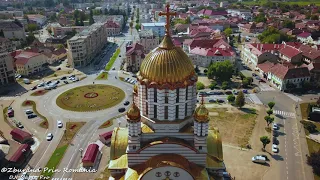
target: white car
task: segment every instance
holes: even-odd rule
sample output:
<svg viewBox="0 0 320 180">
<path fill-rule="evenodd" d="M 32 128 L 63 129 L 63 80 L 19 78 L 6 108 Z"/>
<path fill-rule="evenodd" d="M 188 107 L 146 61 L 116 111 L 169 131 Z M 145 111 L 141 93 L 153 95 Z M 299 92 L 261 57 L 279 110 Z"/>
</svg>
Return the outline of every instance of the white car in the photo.
<svg viewBox="0 0 320 180">
<path fill-rule="evenodd" d="M 58 121 L 57 124 L 58 128 L 62 128 L 63 126 L 63 125 L 62 121 Z"/>
<path fill-rule="evenodd" d="M 50 90 L 53 89 L 49 86 L 45 86 L 44 89 L 46 90 Z"/>
<path fill-rule="evenodd" d="M 266 159 L 265 157 L 257 155 L 257 156 L 252 157 L 252 162 L 256 163 L 265 164 L 267 160 Z"/>
<path fill-rule="evenodd" d="M 274 129 L 272 130 L 278 130 L 278 126 L 279 128 L 278 124 L 274 123 L 272 128 Z"/>
<path fill-rule="evenodd" d="M 115 67 L 113 67 L 112 70 L 115 70 Z"/>
<path fill-rule="evenodd" d="M 52 133 L 48 133 L 46 137 L 46 139 L 47 141 L 51 141 L 53 138 L 53 134 Z"/>
<path fill-rule="evenodd" d="M 26 110 L 25 112 L 28 116 L 28 114 L 32 114 L 34 112 L 31 110 Z"/>
<path fill-rule="evenodd" d="M 46 84 L 44 82 L 37 85 L 38 87 L 42 87 Z"/>
<path fill-rule="evenodd" d="M 278 149 L 279 150 L 277 145 L 273 144 L 272 147 L 272 152 L 277 153 L 278 153 Z"/>
</svg>

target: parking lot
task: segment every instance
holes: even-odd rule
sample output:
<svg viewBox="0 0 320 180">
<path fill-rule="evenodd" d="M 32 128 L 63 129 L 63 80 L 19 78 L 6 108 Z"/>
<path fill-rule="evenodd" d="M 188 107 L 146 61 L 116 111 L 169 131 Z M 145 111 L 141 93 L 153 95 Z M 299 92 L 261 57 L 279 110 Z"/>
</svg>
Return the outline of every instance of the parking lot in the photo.
<svg viewBox="0 0 320 180">
<path fill-rule="evenodd" d="M 38 125 L 43 121 L 43 119 L 34 113 L 36 112 L 33 112 L 32 107 L 33 106 L 24 106 L 26 107 L 22 107 L 22 110 L 25 116 L 25 117 L 28 121 L 32 121 L 34 123 Z M 26 112 L 28 111 L 28 110 L 32 112 L 32 113 L 27 114 Z M 34 116 L 32 117 L 34 118 L 31 118 L 32 116 L 29 115 L 35 115 L 36 115 L 36 117 Z M 29 118 L 27 117 L 29 116 L 31 117 Z"/>
</svg>

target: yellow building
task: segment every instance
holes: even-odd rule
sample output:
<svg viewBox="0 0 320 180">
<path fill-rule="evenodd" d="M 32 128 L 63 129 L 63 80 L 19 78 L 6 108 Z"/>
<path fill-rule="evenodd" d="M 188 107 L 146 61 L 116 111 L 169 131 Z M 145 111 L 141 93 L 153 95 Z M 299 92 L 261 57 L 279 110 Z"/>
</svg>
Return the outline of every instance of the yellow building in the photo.
<svg viewBox="0 0 320 180">
<path fill-rule="evenodd" d="M 45 64 L 47 63 L 47 58 L 45 55 L 38 53 L 23 51 L 21 53 L 14 57 L 15 58 L 16 72 L 19 74 L 26 76 L 39 72 L 45 69 L 46 68 Z"/>
<path fill-rule="evenodd" d="M 138 82 L 134 89 L 134 101 L 126 116 L 128 124 L 128 128 L 115 128 L 111 140 L 110 158 L 109 169 L 111 173 L 110 179 L 133 180 L 164 180 L 168 179 L 181 180 L 201 180 L 220 179 L 225 169 L 223 158 L 221 138 L 218 130 L 209 129 L 209 112 L 203 104 L 203 102 L 197 107 L 197 100 L 196 87 L 197 77 L 192 62 L 183 50 L 179 47 L 174 46 L 169 33 L 169 16 L 176 14 L 169 12 L 169 5 L 167 5 L 167 12 L 160 15 L 167 15 L 166 35 L 160 45 L 149 53 L 143 61 L 138 74 Z"/>
</svg>

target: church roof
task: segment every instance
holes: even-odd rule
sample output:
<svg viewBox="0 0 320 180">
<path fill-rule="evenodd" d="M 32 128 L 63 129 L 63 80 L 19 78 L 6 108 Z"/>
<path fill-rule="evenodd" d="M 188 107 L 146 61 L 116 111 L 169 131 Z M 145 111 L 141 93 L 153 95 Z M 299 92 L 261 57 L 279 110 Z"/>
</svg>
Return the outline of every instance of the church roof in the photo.
<svg viewBox="0 0 320 180">
<path fill-rule="evenodd" d="M 114 128 L 113 133 L 111 140 L 110 153 L 110 159 L 111 161 L 119 158 L 126 153 L 126 149 L 128 144 L 128 129 L 126 128 L 122 128 L 116 127 L 118 128 Z"/>
<path fill-rule="evenodd" d="M 215 165 L 219 165 L 223 160 L 222 142 L 220 134 L 218 130 L 216 129 L 212 130 L 210 130 L 208 131 L 207 142 L 207 167 L 218 167 Z"/>
</svg>

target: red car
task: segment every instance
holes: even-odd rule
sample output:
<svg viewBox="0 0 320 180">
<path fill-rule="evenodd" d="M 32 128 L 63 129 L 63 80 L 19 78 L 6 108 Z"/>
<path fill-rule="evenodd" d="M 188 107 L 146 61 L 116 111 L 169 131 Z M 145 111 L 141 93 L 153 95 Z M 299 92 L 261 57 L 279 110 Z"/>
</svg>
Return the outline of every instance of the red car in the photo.
<svg viewBox="0 0 320 180">
<path fill-rule="evenodd" d="M 261 82 L 265 83 L 265 80 L 261 79 L 258 81 Z"/>
</svg>

